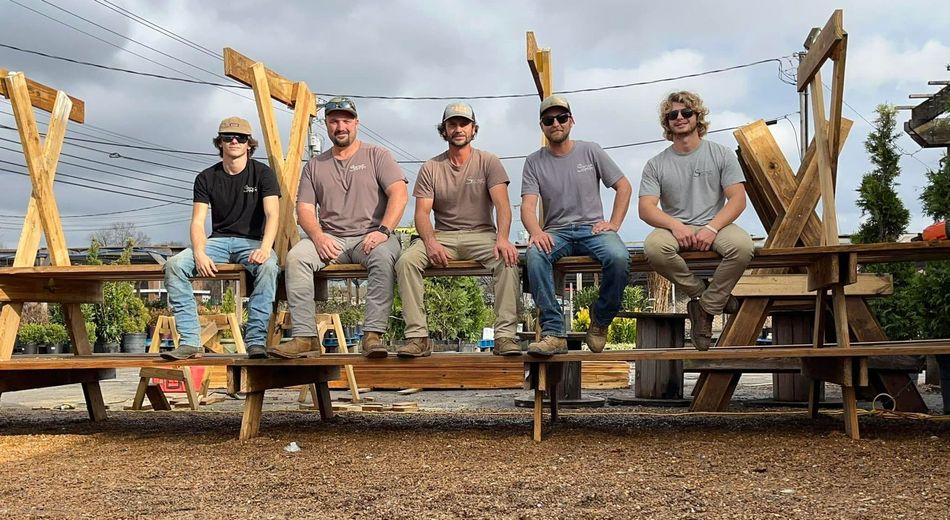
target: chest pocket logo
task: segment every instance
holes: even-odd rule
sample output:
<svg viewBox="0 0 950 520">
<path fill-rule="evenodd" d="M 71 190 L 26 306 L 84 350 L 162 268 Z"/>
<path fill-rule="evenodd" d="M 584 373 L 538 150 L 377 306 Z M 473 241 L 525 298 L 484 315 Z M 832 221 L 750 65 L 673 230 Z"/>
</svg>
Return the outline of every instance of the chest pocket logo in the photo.
<svg viewBox="0 0 950 520">
<path fill-rule="evenodd" d="M 258 192 L 258 188 L 255 186 L 244 185 L 243 189 L 243 193 L 248 194 L 253 194 Z"/>
<path fill-rule="evenodd" d="M 366 164 L 359 164 L 355 165 L 351 165 L 349 168 L 349 172 L 354 172 L 364 170 L 367 168 Z"/>
<path fill-rule="evenodd" d="M 465 181 L 465 185 L 481 185 L 485 184 L 486 180 L 482 178 L 466 178 Z"/>
<path fill-rule="evenodd" d="M 578 164 L 577 167 L 577 173 L 584 173 L 592 171 L 594 171 L 595 168 L 593 164 Z"/>
</svg>

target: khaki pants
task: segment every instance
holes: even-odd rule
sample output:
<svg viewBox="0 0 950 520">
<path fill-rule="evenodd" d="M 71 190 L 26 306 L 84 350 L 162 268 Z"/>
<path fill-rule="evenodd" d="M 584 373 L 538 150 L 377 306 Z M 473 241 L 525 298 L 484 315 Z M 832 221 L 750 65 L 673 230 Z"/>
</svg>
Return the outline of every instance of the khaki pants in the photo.
<svg viewBox="0 0 950 520">
<path fill-rule="evenodd" d="M 494 259 L 494 249 L 497 233 L 490 231 L 435 231 L 436 239 L 447 249 L 450 260 L 476 260 L 485 267 L 492 270 L 494 281 L 495 338 L 514 338 L 516 334 L 517 314 L 517 298 L 520 293 L 519 282 L 519 270 L 517 266 L 508 267 L 502 258 Z M 414 240 L 411 245 L 400 257 L 395 267 L 406 326 L 405 331 L 405 338 L 428 337 L 425 309 L 423 299 L 423 272 L 430 264 L 423 240 Z"/>
<path fill-rule="evenodd" d="M 713 315 L 721 314 L 730 294 L 753 256 L 753 243 L 749 234 L 737 225 L 731 224 L 720 230 L 713 243 L 711 249 L 720 254 L 723 258 L 707 288 L 701 280 L 691 273 L 686 263 L 679 254 L 679 245 L 671 232 L 664 228 L 658 228 L 649 234 L 644 243 L 644 252 L 649 263 L 654 270 L 687 292 L 691 298 L 699 298 L 703 309 Z M 695 232 L 702 226 L 687 226 Z"/>
</svg>

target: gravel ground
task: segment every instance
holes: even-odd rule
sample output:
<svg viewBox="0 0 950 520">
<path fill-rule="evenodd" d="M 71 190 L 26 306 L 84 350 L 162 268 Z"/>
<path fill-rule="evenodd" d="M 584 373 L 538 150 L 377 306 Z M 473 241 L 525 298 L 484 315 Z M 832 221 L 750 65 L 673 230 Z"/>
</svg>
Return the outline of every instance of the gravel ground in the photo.
<svg viewBox="0 0 950 520">
<path fill-rule="evenodd" d="M 379 402 L 413 399 L 423 408 L 419 413 L 342 412 L 332 422 L 322 422 L 314 411 L 296 410 L 296 392 L 269 391 L 259 439 L 237 442 L 240 401 L 222 402 L 197 412 L 128 412 L 109 397 L 114 385 L 106 393 L 111 406 L 110 421 L 90 424 L 82 410 L 29 409 L 29 392 L 5 395 L 0 417 L 0 471 L 9 476 L 0 482 L 0 515 L 6 518 L 299 518 L 329 515 L 347 518 L 897 518 L 950 518 L 950 421 L 862 416 L 862 441 L 852 441 L 843 434 L 839 416 L 825 415 L 812 422 L 801 409 L 735 405 L 729 415 L 685 414 L 682 408 L 611 407 L 595 410 L 566 410 L 540 445 L 531 441 L 531 411 L 513 407 L 511 397 L 525 392 L 427 392 L 401 397 L 392 392 L 372 392 Z M 284 451 L 291 441 L 301 446 L 298 453 Z"/>
</svg>

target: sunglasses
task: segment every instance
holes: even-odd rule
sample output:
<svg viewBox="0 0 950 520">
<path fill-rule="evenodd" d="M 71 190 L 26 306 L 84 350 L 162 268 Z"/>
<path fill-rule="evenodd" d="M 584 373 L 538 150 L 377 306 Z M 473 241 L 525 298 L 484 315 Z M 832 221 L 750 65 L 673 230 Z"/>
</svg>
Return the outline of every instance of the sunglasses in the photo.
<svg viewBox="0 0 950 520">
<path fill-rule="evenodd" d="M 684 119 L 688 119 L 696 113 L 691 109 L 685 108 L 678 110 L 673 110 L 665 114 L 665 116 L 668 121 L 675 121 L 681 113 Z"/>
<path fill-rule="evenodd" d="M 555 121 L 562 125 L 567 123 L 571 117 L 571 115 L 569 112 L 565 112 L 556 116 L 545 116 L 540 119 L 542 125 L 547 126 L 552 126 Z"/>
<path fill-rule="evenodd" d="M 239 143 L 243 144 L 248 142 L 250 136 L 243 134 L 223 133 L 218 135 L 222 142 L 226 143 L 230 143 L 232 140 L 236 139 Z"/>
<path fill-rule="evenodd" d="M 346 99 L 339 101 L 331 101 L 327 102 L 324 106 L 325 112 L 326 113 L 336 110 L 352 111 L 356 111 L 355 105 L 351 100 Z"/>
</svg>

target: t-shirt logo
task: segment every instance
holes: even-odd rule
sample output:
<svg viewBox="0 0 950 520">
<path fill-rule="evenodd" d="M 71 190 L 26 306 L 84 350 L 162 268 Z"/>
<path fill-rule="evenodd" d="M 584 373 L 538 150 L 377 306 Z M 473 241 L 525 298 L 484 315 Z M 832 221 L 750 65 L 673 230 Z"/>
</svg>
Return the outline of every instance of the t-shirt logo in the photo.
<svg viewBox="0 0 950 520">
<path fill-rule="evenodd" d="M 255 186 L 244 185 L 243 189 L 243 193 L 249 194 L 250 193 L 257 193 L 259 189 Z"/>
<path fill-rule="evenodd" d="M 487 181 L 483 178 L 466 178 L 465 180 L 465 184 L 468 185 L 484 184 Z"/>
<path fill-rule="evenodd" d="M 578 164 L 577 167 L 577 173 L 583 173 L 587 172 L 594 171 L 595 167 L 594 165 L 589 163 L 590 164 Z"/>
<path fill-rule="evenodd" d="M 364 170 L 367 168 L 366 164 L 359 164 L 355 165 L 351 165 L 349 168 L 349 171 L 354 172 Z"/>
</svg>

